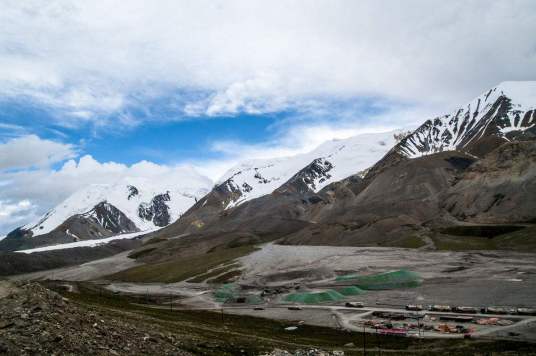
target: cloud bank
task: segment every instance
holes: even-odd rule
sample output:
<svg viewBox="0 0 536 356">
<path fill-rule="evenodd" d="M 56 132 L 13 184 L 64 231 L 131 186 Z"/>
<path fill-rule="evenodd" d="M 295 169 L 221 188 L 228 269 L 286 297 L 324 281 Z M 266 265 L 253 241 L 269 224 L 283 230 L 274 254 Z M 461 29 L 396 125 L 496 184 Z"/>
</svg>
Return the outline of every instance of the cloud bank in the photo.
<svg viewBox="0 0 536 356">
<path fill-rule="evenodd" d="M 52 164 L 75 156 L 75 150 L 73 145 L 60 143 L 54 141 L 41 139 L 35 135 L 26 135 L 28 136 L 16 137 L 11 139 L 4 143 L 0 143 L 0 172 L 5 169 L 29 168 L 34 167 L 46 167 Z"/>
<path fill-rule="evenodd" d="M 524 80 L 536 78 L 536 3 L 530 0 L 495 1 L 486 0 L 420 1 L 291 1 L 272 2 L 247 0 L 178 2 L 170 0 L 144 1 L 101 0 L 76 2 L 63 0 L 33 1 L 5 0 L 0 14 L 0 93 L 4 98 L 25 98 L 60 112 L 56 121 L 67 126 L 89 121 L 101 126 L 109 123 L 111 114 L 126 125 L 138 124 L 134 111 L 153 99 L 169 97 L 176 112 L 164 119 L 233 114 L 238 112 L 263 113 L 288 109 L 307 110 L 312 98 L 349 98 L 359 96 L 381 97 L 411 102 L 437 102 L 444 106 L 454 105 L 504 80 Z"/>
</svg>

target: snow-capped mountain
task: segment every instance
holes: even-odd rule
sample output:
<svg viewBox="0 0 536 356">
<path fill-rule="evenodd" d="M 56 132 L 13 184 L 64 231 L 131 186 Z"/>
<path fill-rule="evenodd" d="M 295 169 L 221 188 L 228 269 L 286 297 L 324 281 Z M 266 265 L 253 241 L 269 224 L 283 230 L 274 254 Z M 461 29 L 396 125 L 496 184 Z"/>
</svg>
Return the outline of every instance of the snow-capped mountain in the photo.
<svg viewBox="0 0 536 356">
<path fill-rule="evenodd" d="M 135 177 L 128 177 L 111 184 L 95 184 L 87 186 L 77 191 L 37 220 L 29 223 L 11 232 L 0 243 L 0 250 L 14 250 L 91 239 L 100 239 L 119 234 L 154 230 L 172 223 L 209 191 L 213 181 L 191 170 L 186 170 L 180 181 L 174 181 L 165 177 L 154 179 Z"/>
<path fill-rule="evenodd" d="M 407 137 L 398 147 L 398 152 L 409 158 L 413 158 L 438 152 L 457 150 L 471 151 L 470 147 L 477 144 L 480 139 L 493 136 L 509 140 L 536 126 L 536 81 L 525 81 L 523 82 L 504 82 L 482 94 L 464 106 L 449 114 L 427 121 L 412 134 Z"/>
<path fill-rule="evenodd" d="M 104 228 L 108 228 L 104 214 L 99 214 L 95 208 L 101 203 L 108 203 L 103 207 L 113 207 L 124 214 L 128 219 L 132 221 L 137 229 L 144 231 L 164 226 L 175 220 L 201 197 L 207 193 L 211 184 L 209 180 L 192 181 L 190 187 L 177 184 L 176 186 L 164 186 L 158 182 L 150 181 L 144 178 L 126 178 L 113 184 L 94 184 L 86 187 L 76 192 L 38 220 L 22 227 L 23 230 L 31 231 L 33 236 L 49 233 L 69 218 L 76 215 L 94 216 Z M 130 231 L 118 231 L 122 232 L 132 232 Z"/>
<path fill-rule="evenodd" d="M 155 234 L 155 238 L 167 238 L 192 233 L 197 241 L 202 236 L 220 246 L 237 242 L 278 240 L 281 244 L 358 246 L 369 245 L 395 246 L 406 238 L 413 238 L 422 232 L 426 237 L 432 228 L 457 225 L 456 219 L 489 223 L 535 222 L 533 205 L 535 190 L 533 169 L 536 135 L 536 82 L 507 83 L 495 87 L 455 112 L 426 122 L 415 131 L 365 135 L 325 143 L 310 153 L 288 158 L 246 162 L 230 170 L 210 192 L 191 208 L 176 222 Z M 170 255 L 159 250 L 153 256 Z M 162 248 L 169 249 L 172 244 L 163 244 Z M 519 203 L 524 209 L 515 209 Z"/>
<path fill-rule="evenodd" d="M 398 131 L 358 135 L 347 139 L 328 141 L 309 153 L 283 158 L 246 161 L 230 169 L 217 183 L 221 190 L 229 191 L 231 197 L 226 203 L 225 209 L 230 208 L 259 197 L 271 193 L 292 178 L 299 178 L 312 191 L 317 192 L 330 183 L 341 180 L 349 176 L 365 170 L 382 158 L 396 143 L 395 135 Z M 298 173 L 300 177 L 293 177 Z"/>
</svg>

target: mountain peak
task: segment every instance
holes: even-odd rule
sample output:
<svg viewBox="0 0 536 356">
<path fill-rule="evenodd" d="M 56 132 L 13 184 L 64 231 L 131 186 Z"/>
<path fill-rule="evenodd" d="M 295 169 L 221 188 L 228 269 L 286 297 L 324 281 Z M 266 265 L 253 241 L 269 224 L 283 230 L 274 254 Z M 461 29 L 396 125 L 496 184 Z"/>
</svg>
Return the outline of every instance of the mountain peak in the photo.
<svg viewBox="0 0 536 356">
<path fill-rule="evenodd" d="M 162 226 L 162 220 L 168 223 L 175 220 L 208 191 L 212 183 L 202 176 L 198 180 L 197 173 L 186 172 L 184 178 L 178 185 L 176 181 L 169 181 L 159 178 L 151 179 L 143 177 L 124 177 L 113 183 L 105 184 L 91 184 L 82 188 L 74 193 L 38 220 L 30 223 L 22 227 L 23 230 L 31 231 L 33 236 L 43 235 L 52 231 L 71 216 L 85 214 L 101 203 L 106 202 L 112 205 L 124 214 L 141 230 L 151 230 Z M 161 214 L 167 215 L 166 219 L 161 220 L 147 219 L 148 214 L 140 214 L 140 207 L 146 208 L 154 205 L 157 198 L 165 194 L 169 197 L 165 202 L 158 205 L 167 210 Z M 153 212 L 151 217 L 157 214 Z"/>
<path fill-rule="evenodd" d="M 534 128 L 536 124 L 536 81 L 530 81 L 514 82 L 503 82 L 480 95 L 467 104 L 448 114 L 427 121 L 412 134 L 406 137 L 397 147 L 397 151 L 405 157 L 413 158 L 444 151 L 461 150 L 475 154 L 485 153 L 500 140 L 509 140 L 508 136 L 516 135 Z"/>
<path fill-rule="evenodd" d="M 504 81 L 499 84 L 491 90 L 494 90 L 501 94 L 511 98 L 514 103 L 520 106 L 526 110 L 536 108 L 536 81 Z"/>
</svg>

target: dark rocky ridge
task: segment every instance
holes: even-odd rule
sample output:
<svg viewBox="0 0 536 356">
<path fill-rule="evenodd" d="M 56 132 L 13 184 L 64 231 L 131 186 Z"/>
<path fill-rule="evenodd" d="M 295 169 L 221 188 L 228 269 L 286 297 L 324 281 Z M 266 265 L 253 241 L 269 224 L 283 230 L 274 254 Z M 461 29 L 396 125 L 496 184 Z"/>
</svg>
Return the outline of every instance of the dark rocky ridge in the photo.
<svg viewBox="0 0 536 356">
<path fill-rule="evenodd" d="M 112 234 L 115 234 L 140 231 L 135 224 L 122 212 L 114 206 L 106 202 L 101 202 L 94 207 L 90 212 L 82 215 L 88 219 L 94 219 L 103 229 Z M 90 238 L 97 236 L 103 236 L 98 232 L 87 237 Z M 83 230 L 78 233 L 83 234 L 88 232 Z"/>
<path fill-rule="evenodd" d="M 166 203 L 171 200 L 169 192 L 157 195 L 153 198 L 149 204 L 143 203 L 139 205 L 138 211 L 138 215 L 143 219 L 148 221 L 152 221 L 156 226 L 162 227 L 166 226 L 170 223 L 171 219 L 169 212 L 169 208 Z"/>
<path fill-rule="evenodd" d="M 138 195 L 139 194 L 139 190 L 135 187 L 130 185 L 127 187 L 129 191 L 129 194 L 127 198 L 128 199 L 130 200 L 133 197 Z"/>
<path fill-rule="evenodd" d="M 97 239 L 109 237 L 120 233 L 137 232 L 139 230 L 131 220 L 117 208 L 106 202 L 101 202 L 87 213 L 75 215 L 71 217 L 51 232 L 46 234 L 31 237 L 31 233 L 21 229 L 17 229 L 7 235 L 0 243 L 0 251 L 13 251 L 51 245 L 60 244 L 84 240 Z"/>
<path fill-rule="evenodd" d="M 293 187 L 297 193 L 306 194 L 312 191 L 316 190 L 316 182 L 322 183 L 327 179 L 332 178 L 329 172 L 334 166 L 327 160 L 322 158 L 318 158 L 302 169 L 291 178 L 289 180 L 283 187 Z"/>
</svg>

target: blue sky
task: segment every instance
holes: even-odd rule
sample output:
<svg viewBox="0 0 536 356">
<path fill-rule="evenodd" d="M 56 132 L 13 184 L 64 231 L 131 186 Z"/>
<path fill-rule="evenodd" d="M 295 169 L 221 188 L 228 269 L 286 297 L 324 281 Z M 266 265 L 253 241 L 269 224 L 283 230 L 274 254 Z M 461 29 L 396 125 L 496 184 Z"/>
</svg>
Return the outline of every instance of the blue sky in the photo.
<svg viewBox="0 0 536 356">
<path fill-rule="evenodd" d="M 106 0 L 84 1 L 58 0 L 3 0 L 0 5 L 0 201 L 0 235 L 15 226 L 35 218 L 86 184 L 110 182 L 128 174 L 142 175 L 150 170 L 181 179 L 185 166 L 214 180 L 240 160 L 292 155 L 310 150 L 327 140 L 415 126 L 432 116 L 448 112 L 504 80 L 536 80 L 536 2 L 530 0 L 376 1 L 328 0 L 306 1 L 204 0 L 189 1 L 157 0 Z"/>
<path fill-rule="evenodd" d="M 200 160 L 218 157 L 207 148 L 216 140 L 229 140 L 253 143 L 268 139 L 272 133 L 271 127 L 285 116 L 281 113 L 258 115 L 241 114 L 230 117 L 209 117 L 192 119 L 175 115 L 173 120 L 163 120 L 164 113 L 153 114 L 159 117 L 154 120 L 145 121 L 135 126 L 115 126 L 97 127 L 91 122 L 73 127 L 66 127 L 55 123 L 55 116 L 62 113 L 49 111 L 45 108 L 36 107 L 34 103 L 21 101 L 9 103 L 5 102 L 0 105 L 0 118 L 6 127 L 0 127 L 0 135 L 6 137 L 19 135 L 21 132 L 38 134 L 40 138 L 75 144 L 81 153 L 91 154 L 98 161 L 113 161 L 131 164 L 144 160 L 167 164 L 190 160 Z M 112 112 L 110 121 L 119 121 Z M 20 127 L 14 129 L 11 125 Z"/>
<path fill-rule="evenodd" d="M 163 105 L 162 98 L 142 103 L 143 107 L 124 107 L 120 111 L 106 113 L 103 124 L 90 120 L 73 124 L 64 120 L 70 114 L 61 109 L 47 106 L 27 98 L 0 101 L 0 118 L 3 124 L 0 128 L 0 137 L 6 139 L 31 134 L 38 135 L 41 139 L 50 140 L 73 145 L 77 155 L 89 154 L 99 162 L 115 161 L 129 165 L 145 160 L 160 164 L 185 164 L 202 165 L 206 161 L 230 158 L 241 158 L 241 148 L 253 146 L 278 146 L 293 127 L 321 125 L 325 124 L 342 129 L 341 136 L 330 132 L 325 138 L 320 137 L 304 148 L 302 142 L 287 142 L 285 147 L 290 153 L 306 151 L 325 140 L 349 136 L 345 130 L 359 132 L 358 127 L 363 127 L 364 132 L 393 129 L 407 124 L 403 119 L 395 125 L 374 122 L 374 119 L 395 107 L 399 110 L 413 108 L 412 103 L 383 103 L 381 98 L 357 97 L 344 99 L 336 98 L 317 98 L 315 108 L 286 108 L 272 112 L 249 113 L 245 112 L 225 113 L 214 115 L 188 115 L 179 107 L 170 107 L 167 96 Z M 233 153 L 217 147 L 222 143 L 234 143 L 240 152 Z M 216 170 L 209 175 L 215 180 L 224 171 Z M 416 115 L 410 121 L 420 122 L 421 118 Z M 122 122 L 124 115 L 130 118 L 126 124 Z M 62 161 L 58 161 L 51 168 L 58 168 Z"/>
</svg>

